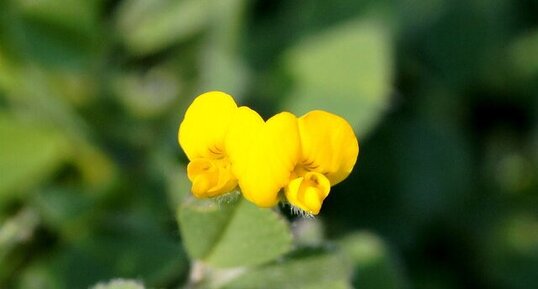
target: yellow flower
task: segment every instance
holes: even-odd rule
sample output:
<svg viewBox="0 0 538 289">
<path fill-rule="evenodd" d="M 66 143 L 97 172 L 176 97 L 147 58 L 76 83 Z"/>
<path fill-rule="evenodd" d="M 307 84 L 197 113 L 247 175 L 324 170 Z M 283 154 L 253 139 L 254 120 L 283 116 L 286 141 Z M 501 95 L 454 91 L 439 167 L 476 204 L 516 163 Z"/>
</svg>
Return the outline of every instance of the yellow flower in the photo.
<svg viewBox="0 0 538 289">
<path fill-rule="evenodd" d="M 246 107 L 241 107 L 236 114 L 226 139 L 226 146 L 230 154 L 233 172 L 238 178 L 239 185 L 242 193 L 245 198 L 260 207 L 272 207 L 278 203 L 280 190 L 287 185 L 290 175 L 299 159 L 299 137 L 296 117 L 292 113 L 283 112 L 272 117 L 265 122 L 256 112 Z"/>
<path fill-rule="evenodd" d="M 344 180 L 351 172 L 355 164 L 359 151 L 358 141 L 349 123 L 339 116 L 324 111 L 316 110 L 308 113 L 298 119 L 298 127 L 300 138 L 300 154 L 297 164 L 291 174 L 290 182 L 285 189 L 285 195 L 290 204 L 312 214 L 318 214 L 324 200 L 329 193 L 330 187 Z"/>
<path fill-rule="evenodd" d="M 230 159 L 225 147 L 225 139 L 231 122 L 238 109 L 236 103 L 230 95 L 217 91 L 211 91 L 198 96 L 189 107 L 179 128 L 178 135 L 179 143 L 190 161 L 187 167 L 187 174 L 192 183 L 192 193 L 199 198 L 217 196 L 232 191 L 237 185 L 237 179 L 232 173 Z"/>
<path fill-rule="evenodd" d="M 187 168 L 188 176 L 192 183 L 192 192 L 197 198 L 214 197 L 229 192 L 239 186 L 245 198 L 260 207 L 272 207 L 279 202 L 282 188 L 290 204 L 310 214 L 318 214 L 324 200 L 330 191 L 330 187 L 345 179 L 350 173 L 356 161 L 359 149 L 357 140 L 351 127 L 343 118 L 324 111 L 312 111 L 299 118 L 287 111 L 277 114 L 266 121 L 257 113 L 248 107 L 237 107 L 232 97 L 222 92 L 214 91 L 199 95 L 187 110 L 178 132 L 178 140 L 190 161 Z"/>
</svg>

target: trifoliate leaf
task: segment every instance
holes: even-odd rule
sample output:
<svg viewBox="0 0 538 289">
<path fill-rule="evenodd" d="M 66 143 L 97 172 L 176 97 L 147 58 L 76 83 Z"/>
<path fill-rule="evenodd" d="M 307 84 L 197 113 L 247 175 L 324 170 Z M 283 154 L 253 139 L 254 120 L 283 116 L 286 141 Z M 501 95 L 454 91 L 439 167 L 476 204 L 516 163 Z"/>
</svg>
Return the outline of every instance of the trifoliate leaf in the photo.
<svg viewBox="0 0 538 289">
<path fill-rule="evenodd" d="M 244 199 L 240 199 L 227 204 L 210 201 L 193 200 L 183 204 L 178 211 L 178 219 L 183 240 L 188 253 L 192 258 L 204 261 L 211 265 L 218 267 L 229 267 L 255 265 L 273 260 L 288 251 L 291 246 L 291 234 L 285 221 L 275 212 L 269 209 L 259 208 Z"/>
</svg>

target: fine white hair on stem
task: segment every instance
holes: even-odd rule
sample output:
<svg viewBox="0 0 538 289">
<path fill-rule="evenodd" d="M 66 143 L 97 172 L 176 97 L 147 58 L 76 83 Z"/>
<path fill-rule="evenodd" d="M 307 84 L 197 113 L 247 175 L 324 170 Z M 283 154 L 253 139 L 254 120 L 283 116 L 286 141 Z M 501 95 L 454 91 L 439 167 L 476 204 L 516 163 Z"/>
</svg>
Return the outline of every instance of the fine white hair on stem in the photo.
<svg viewBox="0 0 538 289">
<path fill-rule="evenodd" d="M 290 204 L 290 208 L 291 214 L 300 216 L 304 218 L 307 218 L 312 219 L 316 217 L 313 214 L 302 209 L 297 207 Z"/>
</svg>

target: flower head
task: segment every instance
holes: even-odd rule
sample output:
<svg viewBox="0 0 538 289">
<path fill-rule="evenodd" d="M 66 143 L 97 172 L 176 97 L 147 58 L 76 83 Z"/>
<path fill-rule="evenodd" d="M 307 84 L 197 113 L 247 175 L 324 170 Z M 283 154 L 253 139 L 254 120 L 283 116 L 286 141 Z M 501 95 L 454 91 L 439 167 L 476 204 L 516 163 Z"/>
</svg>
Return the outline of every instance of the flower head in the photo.
<svg viewBox="0 0 538 289">
<path fill-rule="evenodd" d="M 359 151 L 358 142 L 350 125 L 341 117 L 324 111 L 316 110 L 308 113 L 299 118 L 288 112 L 282 112 L 264 121 L 260 115 L 248 107 L 237 107 L 232 97 L 222 92 L 212 91 L 198 96 L 187 110 L 178 132 L 179 142 L 190 161 L 187 168 L 188 176 L 192 183 L 192 192 L 198 198 L 213 197 L 230 192 L 238 186 L 245 198 L 260 207 L 272 207 L 280 201 L 282 191 L 290 204 L 310 214 L 318 214 L 324 200 L 328 195 L 331 187 L 346 178 L 354 167 Z"/>
</svg>

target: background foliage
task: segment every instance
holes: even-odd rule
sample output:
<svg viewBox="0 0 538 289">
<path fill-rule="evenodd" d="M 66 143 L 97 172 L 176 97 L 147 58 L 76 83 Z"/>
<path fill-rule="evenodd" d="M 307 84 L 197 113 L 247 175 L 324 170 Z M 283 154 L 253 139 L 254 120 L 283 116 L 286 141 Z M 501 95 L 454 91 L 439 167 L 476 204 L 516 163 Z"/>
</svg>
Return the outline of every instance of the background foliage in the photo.
<svg viewBox="0 0 538 289">
<path fill-rule="evenodd" d="M 49 0 L 6 0 L 0 2 L 0 288 L 144 288 L 177 288 L 190 281 L 189 288 L 462 288 L 525 289 L 538 287 L 538 36 L 538 4 L 532 0 L 403 0 L 391 1 L 351 0 L 257 1 L 235 0 L 125 0 L 121 1 Z M 300 114 L 312 108 L 323 108 L 342 115 L 353 124 L 362 144 L 357 167 L 348 180 L 335 187 L 316 220 L 296 218 L 283 206 L 280 213 L 258 209 L 236 198 L 198 203 L 189 197 L 189 184 L 184 174 L 186 160 L 177 145 L 176 132 L 184 110 L 195 96 L 210 89 L 224 90 L 267 116 L 284 109 Z M 193 275 L 199 268 L 206 278 L 195 284 Z M 140 282 L 117 280 L 106 283 L 115 278 L 131 278 Z"/>
</svg>

